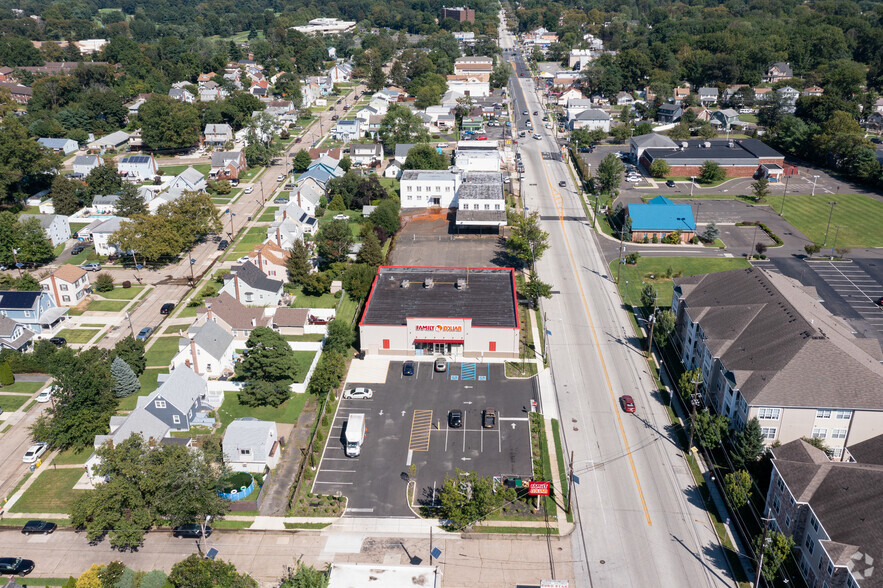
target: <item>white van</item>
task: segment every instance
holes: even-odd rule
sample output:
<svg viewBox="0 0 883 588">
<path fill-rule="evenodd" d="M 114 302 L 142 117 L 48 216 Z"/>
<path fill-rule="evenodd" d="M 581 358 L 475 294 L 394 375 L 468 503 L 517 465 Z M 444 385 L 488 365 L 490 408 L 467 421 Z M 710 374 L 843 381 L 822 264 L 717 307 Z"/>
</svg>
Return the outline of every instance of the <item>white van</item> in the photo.
<svg viewBox="0 0 883 588">
<path fill-rule="evenodd" d="M 346 426 L 345 433 L 345 439 L 346 443 L 345 452 L 348 457 L 356 457 L 360 455 L 360 450 L 366 434 L 365 415 L 361 413 L 349 414 Z"/>
</svg>

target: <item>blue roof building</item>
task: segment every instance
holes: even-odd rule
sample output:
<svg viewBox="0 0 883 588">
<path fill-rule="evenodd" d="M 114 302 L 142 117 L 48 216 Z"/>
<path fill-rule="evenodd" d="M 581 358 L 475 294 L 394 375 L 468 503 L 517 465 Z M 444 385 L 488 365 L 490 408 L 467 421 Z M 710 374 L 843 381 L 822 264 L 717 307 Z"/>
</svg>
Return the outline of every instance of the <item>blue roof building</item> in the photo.
<svg viewBox="0 0 883 588">
<path fill-rule="evenodd" d="M 691 206 L 687 204 L 675 204 L 669 199 L 660 195 L 645 204 L 628 204 L 628 215 L 631 220 L 632 241 L 639 242 L 656 238 L 661 240 L 676 231 L 681 231 L 681 242 L 688 242 L 695 236 L 696 226 Z"/>
</svg>

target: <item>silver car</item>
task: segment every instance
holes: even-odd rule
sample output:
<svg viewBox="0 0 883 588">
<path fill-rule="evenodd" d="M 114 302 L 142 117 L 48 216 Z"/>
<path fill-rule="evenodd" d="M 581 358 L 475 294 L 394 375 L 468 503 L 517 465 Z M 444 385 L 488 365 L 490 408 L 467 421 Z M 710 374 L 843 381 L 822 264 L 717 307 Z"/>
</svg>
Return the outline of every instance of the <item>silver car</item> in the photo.
<svg viewBox="0 0 883 588">
<path fill-rule="evenodd" d="M 29 448 L 23 457 L 23 463 L 35 463 L 45 452 L 47 448 L 47 444 L 41 442 L 33 445 Z"/>
<path fill-rule="evenodd" d="M 345 391 L 342 398 L 349 399 L 369 399 L 373 398 L 373 390 L 369 388 L 357 387 Z"/>
<path fill-rule="evenodd" d="M 447 366 L 446 359 L 443 357 L 437 357 L 434 363 L 434 368 L 436 372 L 446 372 Z"/>
</svg>

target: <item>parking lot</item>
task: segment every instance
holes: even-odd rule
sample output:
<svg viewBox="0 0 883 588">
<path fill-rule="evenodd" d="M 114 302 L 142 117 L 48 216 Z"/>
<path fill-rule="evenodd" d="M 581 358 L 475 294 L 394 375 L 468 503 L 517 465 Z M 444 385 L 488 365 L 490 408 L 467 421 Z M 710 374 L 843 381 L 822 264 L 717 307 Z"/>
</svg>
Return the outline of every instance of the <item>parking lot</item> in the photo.
<svg viewBox="0 0 883 588">
<path fill-rule="evenodd" d="M 883 297 L 883 285 L 855 263 L 831 261 L 832 262 L 815 262 L 808 264 L 817 276 L 826 282 L 843 301 L 865 322 L 869 325 L 872 332 L 868 336 L 875 336 L 883 340 L 883 307 L 876 303 Z"/>
<path fill-rule="evenodd" d="M 402 266 L 470 267 L 511 266 L 504 254 L 504 231 L 499 234 L 484 234 L 456 233 L 451 218 L 452 214 L 446 212 L 440 215 L 418 217 L 406 223 L 396 239 L 395 246 L 391 253 L 390 264 Z"/>
<path fill-rule="evenodd" d="M 346 495 L 348 499 L 346 516 L 415 516 L 407 502 L 408 466 L 416 465 L 416 502 L 424 504 L 433 502 L 447 475 L 454 475 L 457 469 L 485 476 L 529 478 L 532 472 L 528 411 L 534 396 L 534 381 L 505 379 L 502 364 L 460 362 L 450 363 L 445 373 L 435 372 L 430 362 L 416 362 L 414 376 L 403 376 L 401 362 L 390 362 L 385 384 L 348 382 L 347 388 L 365 385 L 373 390 L 373 399 L 342 400 L 333 424 L 313 487 L 313 493 Z M 358 457 L 348 459 L 344 452 L 344 430 L 350 414 L 365 413 L 367 435 Z M 491 407 L 498 413 L 494 428 L 482 427 L 482 412 Z M 455 408 L 463 412 L 461 428 L 449 428 L 448 413 Z"/>
</svg>

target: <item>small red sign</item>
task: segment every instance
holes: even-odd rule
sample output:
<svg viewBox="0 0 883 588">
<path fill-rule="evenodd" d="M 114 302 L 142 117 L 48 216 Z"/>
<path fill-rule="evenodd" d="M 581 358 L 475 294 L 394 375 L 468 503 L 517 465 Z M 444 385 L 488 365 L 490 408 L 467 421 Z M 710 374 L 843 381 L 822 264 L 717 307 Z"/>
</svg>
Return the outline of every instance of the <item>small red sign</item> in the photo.
<svg viewBox="0 0 883 588">
<path fill-rule="evenodd" d="M 533 496 L 542 495 L 550 495 L 550 481 L 529 481 L 528 486 L 528 494 Z"/>
</svg>

